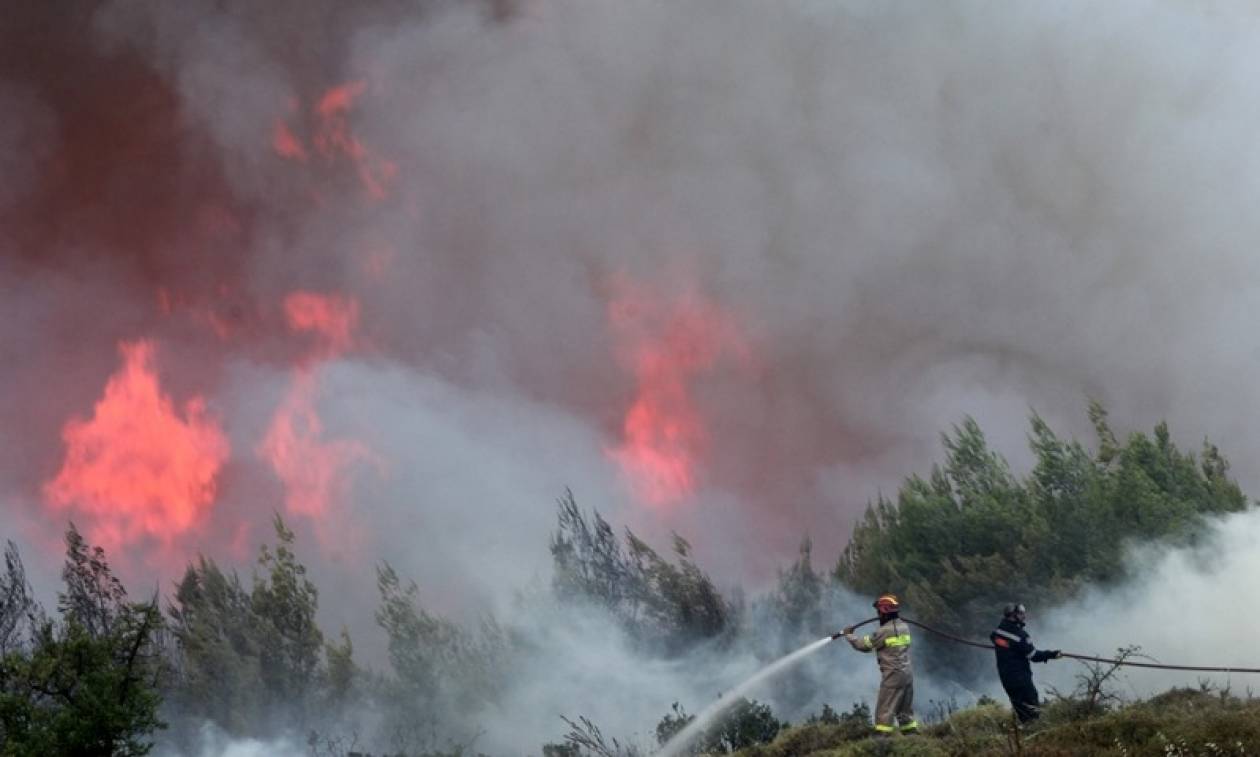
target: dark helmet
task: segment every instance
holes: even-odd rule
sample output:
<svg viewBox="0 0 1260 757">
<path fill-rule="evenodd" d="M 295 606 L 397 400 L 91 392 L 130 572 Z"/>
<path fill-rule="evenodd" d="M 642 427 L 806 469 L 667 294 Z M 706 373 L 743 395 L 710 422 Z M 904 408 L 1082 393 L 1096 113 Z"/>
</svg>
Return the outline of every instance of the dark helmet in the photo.
<svg viewBox="0 0 1260 757">
<path fill-rule="evenodd" d="M 1018 615 L 1022 615 L 1026 614 L 1026 609 L 1024 605 L 1019 603 L 1007 603 L 1003 609 L 1003 617 L 1014 619 Z"/>
</svg>

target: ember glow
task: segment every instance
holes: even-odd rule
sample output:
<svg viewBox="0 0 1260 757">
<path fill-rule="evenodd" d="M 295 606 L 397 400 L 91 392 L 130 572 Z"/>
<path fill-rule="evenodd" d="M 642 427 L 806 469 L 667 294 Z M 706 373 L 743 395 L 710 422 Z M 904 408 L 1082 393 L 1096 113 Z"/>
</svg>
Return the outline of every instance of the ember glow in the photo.
<svg viewBox="0 0 1260 757">
<path fill-rule="evenodd" d="M 168 547 L 173 540 L 204 522 L 214 504 L 218 474 L 229 453 L 229 444 L 215 419 L 208 415 L 201 397 L 188 399 L 181 415 L 170 397 L 163 393 L 154 369 L 154 344 L 143 340 L 119 345 L 124 365 L 109 380 L 90 420 L 72 419 L 61 431 L 67 452 L 58 475 L 43 488 L 49 505 L 81 521 L 92 540 L 112 549 L 150 538 Z"/>
<path fill-rule="evenodd" d="M 636 389 L 635 398 L 623 417 L 621 443 L 608 453 L 622 468 L 638 498 L 657 508 L 675 505 L 694 494 L 709 445 L 709 434 L 693 396 L 696 382 L 715 369 L 723 357 L 747 358 L 747 344 L 728 314 L 697 294 L 665 302 L 621 280 L 608 307 L 609 321 L 617 342 L 619 361 L 635 375 Z"/>
</svg>

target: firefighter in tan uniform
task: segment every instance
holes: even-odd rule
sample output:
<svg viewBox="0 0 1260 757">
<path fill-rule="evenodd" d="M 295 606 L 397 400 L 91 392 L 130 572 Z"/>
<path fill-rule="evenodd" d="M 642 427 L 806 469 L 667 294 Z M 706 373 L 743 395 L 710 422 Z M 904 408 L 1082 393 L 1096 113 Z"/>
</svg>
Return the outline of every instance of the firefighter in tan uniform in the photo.
<svg viewBox="0 0 1260 757">
<path fill-rule="evenodd" d="M 858 638 L 850 626 L 841 632 L 854 649 L 863 652 L 875 652 L 882 676 L 875 711 L 875 731 L 884 736 L 895 731 L 894 722 L 898 723 L 901 732 L 907 734 L 918 733 L 918 725 L 913 713 L 913 677 L 910 655 L 911 636 L 909 626 L 899 618 L 899 602 L 895 595 L 885 593 L 873 604 L 879 614 L 879 626 L 874 632 Z"/>
</svg>

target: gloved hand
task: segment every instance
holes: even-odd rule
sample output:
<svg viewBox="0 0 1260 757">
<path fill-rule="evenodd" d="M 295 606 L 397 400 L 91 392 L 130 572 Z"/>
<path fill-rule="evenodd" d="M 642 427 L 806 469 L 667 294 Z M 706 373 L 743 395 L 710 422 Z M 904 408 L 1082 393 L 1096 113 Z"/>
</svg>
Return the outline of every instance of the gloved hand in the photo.
<svg viewBox="0 0 1260 757">
<path fill-rule="evenodd" d="M 841 634 L 847 636 L 853 633 L 854 629 L 852 626 L 847 626 L 842 629 Z"/>
<path fill-rule="evenodd" d="M 1063 656 L 1061 650 L 1049 650 L 1048 655 L 1048 659 L 1059 659 Z"/>
</svg>

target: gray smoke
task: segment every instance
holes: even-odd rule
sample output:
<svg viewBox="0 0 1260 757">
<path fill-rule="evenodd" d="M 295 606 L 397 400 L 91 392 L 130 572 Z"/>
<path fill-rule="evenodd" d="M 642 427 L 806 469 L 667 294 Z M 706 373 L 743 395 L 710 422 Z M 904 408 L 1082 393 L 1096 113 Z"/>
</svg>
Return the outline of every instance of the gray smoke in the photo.
<svg viewBox="0 0 1260 757">
<path fill-rule="evenodd" d="M 677 529 L 723 585 L 765 586 L 808 530 L 824 563 L 835 557 L 865 503 L 936 457 L 939 431 L 970 413 L 1018 467 L 1025 463 L 1025 417 L 1033 407 L 1059 431 L 1087 436 L 1086 397 L 1102 400 L 1120 430 L 1168 419 L 1180 443 L 1210 435 L 1234 460 L 1244 490 L 1260 483 L 1248 463 L 1260 450 L 1244 408 L 1256 404 L 1260 355 L 1248 328 L 1260 296 L 1260 221 L 1250 207 L 1257 183 L 1260 14 L 1247 2 L 981 3 L 533 0 L 514 2 L 82 2 L 15 9 L 0 28 L 0 441 L 4 521 L 53 568 L 60 521 L 42 511 L 39 487 L 59 469 L 62 423 L 88 413 L 117 362 L 119 340 L 155 338 L 165 387 L 176 399 L 202 393 L 234 444 L 211 525 L 191 546 L 247 564 L 284 492 L 254 453 L 303 347 L 284 328 L 278 304 L 293 289 L 350 293 L 361 303 L 360 348 L 317 369 L 326 437 L 362 440 L 376 456 L 349 469 L 333 528 L 295 519 L 323 589 L 327 624 L 371 637 L 371 563 L 384 558 L 418 581 L 435 609 L 467 618 L 485 609 L 507 612 L 518 582 L 546 579 L 553 499 L 571 485 L 581 501 L 661 545 Z M 695 500 L 663 512 L 638 504 L 606 450 L 616 446 L 635 378 L 620 364 L 605 310 L 609 281 L 623 275 L 666 301 L 693 290 L 733 315 L 756 358 L 753 372 L 725 359 L 690 386 L 712 441 Z M 313 104 L 329 86 L 366 82 L 347 117 L 357 140 L 398 167 L 384 200 L 373 201 L 351 164 L 313 155 Z M 278 157 L 271 143 L 283 121 L 312 153 L 305 163 Z M 205 327 L 206 312 L 232 328 L 226 340 Z M 180 303 L 169 316 L 156 305 L 162 289 Z M 381 249 L 389 261 L 382 276 L 367 263 Z"/>
<path fill-rule="evenodd" d="M 1059 648 L 1093 656 L 1113 658 L 1120 647 L 1139 646 L 1137 661 L 1186 666 L 1258 668 L 1249 643 L 1249 632 L 1257 620 L 1251 579 L 1260 569 L 1260 557 L 1254 547 L 1260 534 L 1260 514 L 1254 511 L 1225 517 L 1196 546 L 1170 550 L 1135 545 L 1130 560 L 1140 576 L 1119 590 L 1089 592 L 1068 607 L 1058 608 L 1047 617 L 1035 643 L 1046 648 Z M 1118 693 L 1132 699 L 1177 686 L 1194 686 L 1206 683 L 1241 694 L 1258 687 L 1257 675 L 1216 672 L 1191 673 L 1153 669 L 1126 668 L 1116 687 Z M 1074 676 L 1082 672 L 1078 666 L 1054 664 L 1043 677 L 1066 692 L 1072 690 Z"/>
</svg>

